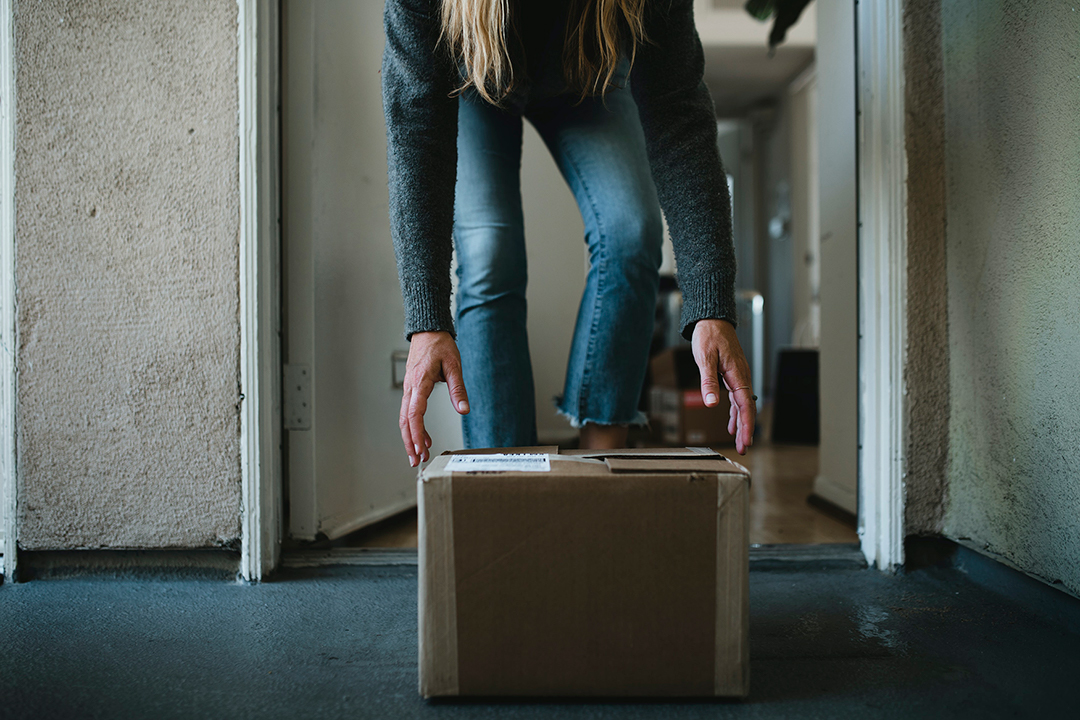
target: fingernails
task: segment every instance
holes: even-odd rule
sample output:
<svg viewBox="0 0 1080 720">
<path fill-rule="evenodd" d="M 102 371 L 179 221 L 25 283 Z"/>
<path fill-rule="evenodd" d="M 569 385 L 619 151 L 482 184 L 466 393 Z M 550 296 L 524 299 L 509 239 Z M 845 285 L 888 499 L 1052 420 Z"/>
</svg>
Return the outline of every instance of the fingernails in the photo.
<svg viewBox="0 0 1080 720">
<path fill-rule="evenodd" d="M 409 461 L 410 467 L 416 467 L 417 465 L 417 459 L 414 457 L 410 456 Z"/>
<path fill-rule="evenodd" d="M 718 396 L 714 393 L 708 393 L 705 398 L 705 405 L 712 405 L 718 402 Z"/>
<path fill-rule="evenodd" d="M 460 414 L 469 414 L 469 403 L 463 400 L 458 403 L 457 408 Z"/>
<path fill-rule="evenodd" d="M 425 447 L 430 448 L 432 444 L 432 442 L 430 438 L 425 438 Z"/>
<path fill-rule="evenodd" d="M 414 445 L 416 456 L 418 457 L 422 457 L 423 455 L 423 450 L 420 444 L 416 444 Z"/>
</svg>

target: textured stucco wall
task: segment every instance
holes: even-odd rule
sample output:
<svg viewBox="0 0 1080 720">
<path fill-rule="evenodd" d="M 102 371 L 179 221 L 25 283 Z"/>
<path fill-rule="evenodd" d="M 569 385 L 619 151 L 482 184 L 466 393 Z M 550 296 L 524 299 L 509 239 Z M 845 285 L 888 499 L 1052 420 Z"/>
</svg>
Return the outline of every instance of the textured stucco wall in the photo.
<svg viewBox="0 0 1080 720">
<path fill-rule="evenodd" d="M 944 124 L 941 20 L 941 0 L 907 0 L 904 7 L 906 133 L 908 214 L 908 283 L 907 287 L 908 339 L 906 374 L 908 426 L 906 453 L 905 508 L 907 535 L 940 534 L 947 495 L 948 428 L 950 403 L 946 257 L 946 193 L 944 155 Z"/>
<path fill-rule="evenodd" d="M 948 330 L 950 363 L 949 494 L 943 526 L 946 535 L 970 540 L 1030 571 L 1080 593 L 1080 274 L 1080 4 L 1039 0 L 948 0 L 942 7 L 947 199 Z"/>
<path fill-rule="evenodd" d="M 18 322 L 18 451 L 20 545 L 32 549 L 227 545 L 239 536 L 240 486 L 238 430 L 238 269 L 237 8 L 235 0 L 180 2 L 169 0 L 16 0 L 15 7 L 17 118 L 16 143 L 16 242 Z"/>
</svg>

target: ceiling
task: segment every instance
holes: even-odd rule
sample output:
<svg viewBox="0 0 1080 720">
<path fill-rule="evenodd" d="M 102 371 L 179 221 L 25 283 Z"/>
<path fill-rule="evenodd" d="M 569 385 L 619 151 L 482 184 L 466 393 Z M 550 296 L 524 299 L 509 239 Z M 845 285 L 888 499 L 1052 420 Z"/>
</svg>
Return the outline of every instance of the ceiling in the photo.
<svg viewBox="0 0 1080 720">
<path fill-rule="evenodd" d="M 737 117 L 779 93 L 814 60 L 814 47 L 780 45 L 770 59 L 767 47 L 763 46 L 705 46 L 705 80 L 715 103 L 718 117 Z"/>
<path fill-rule="evenodd" d="M 694 0 L 695 21 L 704 48 L 706 64 L 705 79 L 721 117 L 738 117 L 780 93 L 813 61 L 816 42 L 816 3 L 812 2 L 802 13 L 797 23 L 789 29 L 784 43 L 777 48 L 773 57 L 769 57 L 767 45 L 773 22 L 758 22 L 744 10 L 745 0 Z"/>
</svg>

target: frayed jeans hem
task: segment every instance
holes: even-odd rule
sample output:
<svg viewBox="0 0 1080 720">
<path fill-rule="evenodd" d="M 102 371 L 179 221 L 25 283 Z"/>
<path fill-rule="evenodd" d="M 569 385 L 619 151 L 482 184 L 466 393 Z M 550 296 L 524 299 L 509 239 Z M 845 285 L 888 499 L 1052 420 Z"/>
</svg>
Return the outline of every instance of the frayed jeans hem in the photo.
<svg viewBox="0 0 1080 720">
<path fill-rule="evenodd" d="M 579 430 L 583 425 L 590 423 L 602 426 L 619 426 L 648 427 L 649 423 L 647 415 L 641 411 L 637 411 L 632 419 L 628 420 L 604 420 L 592 418 L 581 418 L 574 414 L 563 409 L 559 404 L 559 399 L 555 398 L 556 410 L 559 415 L 567 419 L 572 427 Z"/>
</svg>

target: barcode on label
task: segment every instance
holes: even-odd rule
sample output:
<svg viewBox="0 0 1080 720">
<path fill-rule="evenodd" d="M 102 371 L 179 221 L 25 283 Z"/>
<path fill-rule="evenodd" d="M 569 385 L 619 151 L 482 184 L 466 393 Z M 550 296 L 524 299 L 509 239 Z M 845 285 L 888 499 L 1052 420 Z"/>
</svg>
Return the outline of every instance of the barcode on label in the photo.
<svg viewBox="0 0 1080 720">
<path fill-rule="evenodd" d="M 453 472 L 550 472 L 550 462 L 548 454 L 467 454 L 453 456 L 446 465 L 445 470 Z"/>
</svg>

